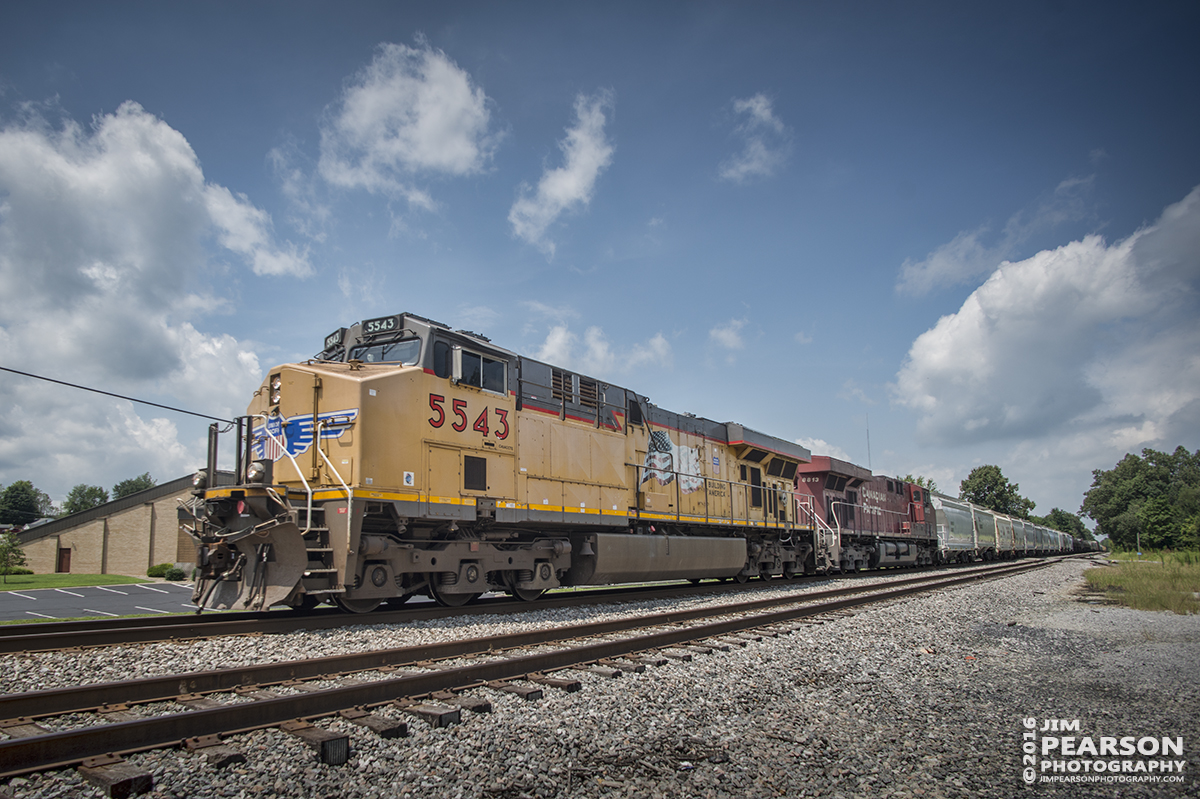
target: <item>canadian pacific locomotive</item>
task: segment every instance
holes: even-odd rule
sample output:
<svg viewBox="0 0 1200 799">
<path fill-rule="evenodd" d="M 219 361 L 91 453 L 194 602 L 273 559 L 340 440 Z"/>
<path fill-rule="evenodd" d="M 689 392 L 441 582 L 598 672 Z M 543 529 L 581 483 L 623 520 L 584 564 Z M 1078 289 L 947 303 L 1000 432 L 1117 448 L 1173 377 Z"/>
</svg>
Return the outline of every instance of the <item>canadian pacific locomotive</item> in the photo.
<svg viewBox="0 0 1200 799">
<path fill-rule="evenodd" d="M 464 604 L 486 591 L 504 591 L 530 601 L 549 588 L 651 580 L 764 577 L 933 563 L 952 551 L 938 542 L 938 501 L 919 486 L 881 476 L 749 428 L 660 409 L 635 392 L 504 350 L 481 336 L 408 313 L 362 321 L 326 336 L 323 350 L 309 361 L 272 368 L 236 427 L 234 485 L 216 485 L 220 430 L 210 428 L 208 464 L 195 478 L 194 502 L 181 515 L 181 528 L 196 541 L 198 577 L 193 600 L 199 607 L 261 609 L 281 604 L 306 608 L 328 600 L 349 612 L 364 612 L 423 593 L 450 607 Z"/>
</svg>

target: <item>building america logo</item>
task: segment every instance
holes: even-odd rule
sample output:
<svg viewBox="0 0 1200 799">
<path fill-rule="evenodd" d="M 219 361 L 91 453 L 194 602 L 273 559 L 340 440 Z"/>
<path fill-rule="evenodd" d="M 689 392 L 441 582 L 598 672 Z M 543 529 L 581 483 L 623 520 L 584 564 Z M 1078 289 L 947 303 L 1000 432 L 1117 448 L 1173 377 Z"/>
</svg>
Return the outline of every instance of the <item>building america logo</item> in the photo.
<svg viewBox="0 0 1200 799">
<path fill-rule="evenodd" d="M 267 418 L 265 423 L 256 424 L 253 429 L 253 453 L 255 458 L 276 461 L 283 457 L 285 452 L 293 458 L 309 449 L 313 440 L 314 419 L 312 414 L 301 414 L 285 418 L 279 415 L 273 415 Z M 318 414 L 316 418 L 322 439 L 340 439 L 357 417 L 358 409 L 349 409 Z"/>
</svg>

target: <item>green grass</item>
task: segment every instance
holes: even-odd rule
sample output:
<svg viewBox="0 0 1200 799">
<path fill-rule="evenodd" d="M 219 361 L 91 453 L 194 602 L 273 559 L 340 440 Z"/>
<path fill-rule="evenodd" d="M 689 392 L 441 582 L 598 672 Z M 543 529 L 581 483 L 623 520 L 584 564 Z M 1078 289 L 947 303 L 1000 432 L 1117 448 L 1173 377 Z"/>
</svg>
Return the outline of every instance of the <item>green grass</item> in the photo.
<svg viewBox="0 0 1200 799">
<path fill-rule="evenodd" d="M 1087 570 L 1085 580 L 1093 590 L 1103 592 L 1107 598 L 1133 608 L 1147 610 L 1167 610 L 1182 615 L 1200 613 L 1200 599 L 1196 598 L 1200 590 L 1200 552 L 1144 552 L 1140 561 L 1134 552 L 1132 558 L 1118 556 L 1116 565 Z"/>
<path fill-rule="evenodd" d="M 0 576 L 0 591 L 11 590 L 31 590 L 47 588 L 64 588 L 86 586 L 127 584 L 153 582 L 144 578 L 107 574 L 44 574 Z"/>
</svg>

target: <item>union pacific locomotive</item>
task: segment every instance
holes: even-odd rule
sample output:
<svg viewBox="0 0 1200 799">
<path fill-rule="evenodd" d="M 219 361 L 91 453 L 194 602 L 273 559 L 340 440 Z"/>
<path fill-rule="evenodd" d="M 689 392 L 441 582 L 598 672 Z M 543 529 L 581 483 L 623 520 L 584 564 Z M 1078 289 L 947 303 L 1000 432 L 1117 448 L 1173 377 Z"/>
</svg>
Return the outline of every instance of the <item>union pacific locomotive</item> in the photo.
<svg viewBox="0 0 1200 799">
<path fill-rule="evenodd" d="M 750 579 L 876 567 L 925 565 L 940 559 L 934 500 L 919 486 L 874 475 L 849 463 L 818 457 L 794 443 L 743 427 L 659 408 L 636 392 L 504 350 L 479 335 L 407 313 L 366 320 L 328 335 L 317 357 L 271 369 L 244 416 L 235 421 L 235 485 L 216 486 L 220 429 L 210 427 L 208 463 L 195 477 L 194 500 L 181 517 L 181 528 L 196 541 L 198 577 L 193 602 L 200 608 L 262 609 L 282 604 L 302 609 L 327 600 L 350 612 L 364 612 L 423 593 L 450 607 L 465 604 L 486 591 L 505 591 L 528 601 L 555 587 L 673 579 Z"/>
</svg>

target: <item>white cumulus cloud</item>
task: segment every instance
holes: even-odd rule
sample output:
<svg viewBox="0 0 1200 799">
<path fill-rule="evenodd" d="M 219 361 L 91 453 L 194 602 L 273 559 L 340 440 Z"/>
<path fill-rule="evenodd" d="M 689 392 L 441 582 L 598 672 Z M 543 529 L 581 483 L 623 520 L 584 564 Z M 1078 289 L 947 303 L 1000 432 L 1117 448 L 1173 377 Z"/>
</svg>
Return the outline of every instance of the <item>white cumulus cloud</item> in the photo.
<svg viewBox="0 0 1200 799">
<path fill-rule="evenodd" d="M 305 253 L 275 241 L 269 215 L 226 187 L 206 182 L 196 154 L 183 135 L 133 102 L 126 102 L 115 113 L 96 116 L 88 129 L 68 119 L 56 128 L 36 113 L 0 128 L 0 316 L 0 336 L 5 366 L 229 418 L 240 408 L 260 377 L 255 352 L 228 335 L 203 334 L 193 323 L 206 315 L 226 310 L 228 302 L 204 289 L 207 279 L 241 261 L 254 274 L 303 276 L 313 271 Z M 203 453 L 202 441 L 190 440 L 162 410 L 144 414 L 144 408 L 19 377 L 5 377 L 0 385 L 0 482 L 28 478 L 59 499 L 76 482 L 109 485 L 102 475 L 115 474 L 118 479 L 149 470 L 164 480 L 192 470 Z"/>
<path fill-rule="evenodd" d="M 1031 210 L 1025 210 L 1012 215 L 997 235 L 987 225 L 957 234 L 951 241 L 936 248 L 920 261 L 906 260 L 901 268 L 896 287 L 898 293 L 919 296 L 936 289 L 970 283 L 995 270 L 1001 263 L 1015 255 L 1021 245 L 1035 233 L 1063 223 L 1083 219 L 1088 213 L 1086 198 L 1093 184 L 1093 178 L 1072 178 L 1062 181 L 1048 197 L 1044 198 Z"/>
<path fill-rule="evenodd" d="M 803 437 L 795 440 L 796 443 L 810 450 L 814 456 L 826 456 L 849 462 L 853 462 L 851 456 L 843 449 L 818 438 Z"/>
<path fill-rule="evenodd" d="M 1180 202 L 1167 208 L 1157 222 L 1111 245 L 1095 234 L 1016 263 L 1004 263 L 953 313 L 915 340 L 892 388 L 895 401 L 919 413 L 919 439 L 934 446 L 1019 441 L 1020 458 L 1049 460 L 1070 453 L 1091 459 L 1094 468 L 1107 468 L 1126 452 L 1145 446 L 1196 445 L 1200 428 L 1200 186 Z"/>
<path fill-rule="evenodd" d="M 434 175 L 463 176 L 481 172 L 491 160 L 499 137 L 490 132 L 490 109 L 485 92 L 472 81 L 471 76 L 444 53 L 421 40 L 416 47 L 389 43 L 380 45 L 373 60 L 349 81 L 336 108 L 321 129 L 319 172 L 329 184 L 404 197 L 413 206 L 429 209 L 436 204 L 429 193 L 412 182 L 419 177 Z"/>
<path fill-rule="evenodd" d="M 534 357 L 542 361 L 603 379 L 611 379 L 643 367 L 670 367 L 673 355 L 671 345 L 660 331 L 644 343 L 636 343 L 625 349 L 615 349 L 608 340 L 602 328 L 595 326 L 588 327 L 581 338 L 573 332 L 566 323 L 554 324 Z"/>
<path fill-rule="evenodd" d="M 508 216 L 514 235 L 539 248 L 550 258 L 555 253 L 555 243 L 546 237 L 547 229 L 565 212 L 583 207 L 590 203 L 599 176 L 611 163 L 614 150 L 605 133 L 605 126 L 613 107 L 612 92 L 603 91 L 593 96 L 578 95 L 575 102 L 575 124 L 566 130 L 566 137 L 558 143 L 564 157 L 563 166 L 545 169 L 535 191 L 523 183 Z"/>
<path fill-rule="evenodd" d="M 741 350 L 745 345 L 741 332 L 747 323 L 746 319 L 732 319 L 709 330 L 709 336 L 712 341 L 721 347 L 728 350 Z"/>
<path fill-rule="evenodd" d="M 786 163 L 791 150 L 792 132 L 774 113 L 772 100 L 764 94 L 760 93 L 751 97 L 733 100 L 733 110 L 740 120 L 734 130 L 734 134 L 741 144 L 741 150 L 720 163 L 718 174 L 722 179 L 737 183 L 743 183 L 753 179 L 771 177 L 779 172 Z"/>
</svg>

